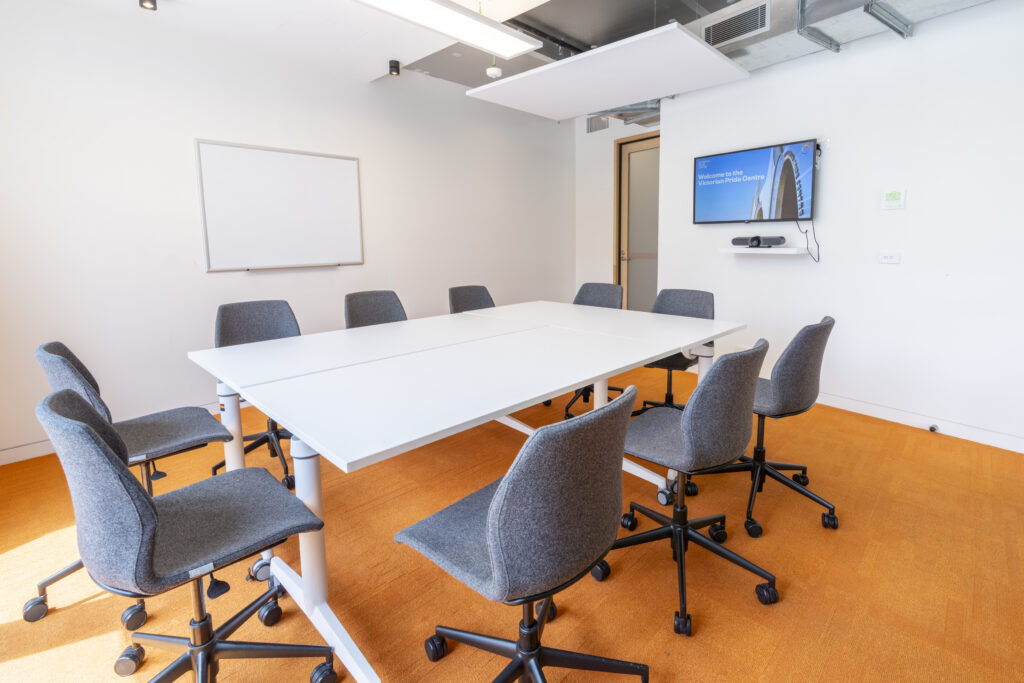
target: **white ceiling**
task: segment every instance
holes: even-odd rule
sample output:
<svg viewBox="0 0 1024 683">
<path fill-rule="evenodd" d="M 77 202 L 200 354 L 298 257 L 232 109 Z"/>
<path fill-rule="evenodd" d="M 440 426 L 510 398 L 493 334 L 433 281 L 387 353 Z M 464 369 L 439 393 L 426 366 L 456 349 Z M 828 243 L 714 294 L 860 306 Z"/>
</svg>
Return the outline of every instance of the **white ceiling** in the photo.
<svg viewBox="0 0 1024 683">
<path fill-rule="evenodd" d="M 257 49 L 301 57 L 327 67 L 338 69 L 339 73 L 357 80 L 368 81 L 387 74 L 389 60 L 397 59 L 403 64 L 413 62 L 455 43 L 450 38 L 349 0 L 158 0 L 158 12 L 140 10 L 137 0 L 78 0 L 79 4 L 91 7 L 100 12 L 115 14 L 127 21 L 152 28 L 154 24 L 192 40 L 196 39 L 247 45 Z M 478 9 L 495 20 L 502 21 L 541 4 L 541 0 L 455 0 L 469 8 Z"/>
</svg>

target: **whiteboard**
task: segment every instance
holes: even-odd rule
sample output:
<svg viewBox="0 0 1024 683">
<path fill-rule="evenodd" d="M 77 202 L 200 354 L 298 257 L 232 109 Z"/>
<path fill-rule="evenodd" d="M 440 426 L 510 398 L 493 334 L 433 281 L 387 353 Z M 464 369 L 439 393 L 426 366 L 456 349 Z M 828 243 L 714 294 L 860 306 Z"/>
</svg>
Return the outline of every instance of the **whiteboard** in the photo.
<svg viewBox="0 0 1024 683">
<path fill-rule="evenodd" d="M 346 157 L 201 140 L 196 140 L 196 158 L 207 272 L 277 268 L 331 266 L 363 263 L 358 159 Z"/>
</svg>

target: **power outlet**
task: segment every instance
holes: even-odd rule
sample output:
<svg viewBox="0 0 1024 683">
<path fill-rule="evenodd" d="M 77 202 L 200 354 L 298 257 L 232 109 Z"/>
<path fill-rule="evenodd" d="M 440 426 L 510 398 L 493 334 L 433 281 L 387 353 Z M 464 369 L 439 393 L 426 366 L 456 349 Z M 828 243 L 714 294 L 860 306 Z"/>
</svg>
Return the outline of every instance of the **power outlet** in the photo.
<svg viewBox="0 0 1024 683">
<path fill-rule="evenodd" d="M 902 257 L 900 252 L 882 252 L 879 256 L 879 263 L 889 265 L 897 265 L 901 263 Z"/>
</svg>

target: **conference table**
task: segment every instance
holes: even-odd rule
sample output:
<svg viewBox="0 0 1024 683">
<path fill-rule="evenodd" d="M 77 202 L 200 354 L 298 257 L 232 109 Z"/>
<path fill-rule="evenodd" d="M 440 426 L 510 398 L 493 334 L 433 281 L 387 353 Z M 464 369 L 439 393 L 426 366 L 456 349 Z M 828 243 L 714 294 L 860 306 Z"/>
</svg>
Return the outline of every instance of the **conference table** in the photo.
<svg viewBox="0 0 1024 683">
<path fill-rule="evenodd" d="M 297 497 L 323 519 L 320 457 L 347 473 L 494 419 L 529 435 L 534 430 L 509 414 L 589 384 L 594 384 L 594 409 L 607 403 L 609 377 L 680 351 L 698 355 L 699 378 L 712 362 L 709 342 L 745 327 L 740 323 L 541 301 L 535 301 L 460 313 L 192 352 L 187 357 L 216 378 L 222 422 L 235 438 L 224 445 L 227 470 L 244 467 L 240 396 L 290 431 Z M 319 631 L 353 678 L 361 683 L 381 680 L 328 605 L 325 535 L 322 531 L 299 534 L 301 574 L 268 551 L 272 574 Z M 661 486 L 669 486 L 667 478 L 624 459 L 624 470 Z"/>
</svg>

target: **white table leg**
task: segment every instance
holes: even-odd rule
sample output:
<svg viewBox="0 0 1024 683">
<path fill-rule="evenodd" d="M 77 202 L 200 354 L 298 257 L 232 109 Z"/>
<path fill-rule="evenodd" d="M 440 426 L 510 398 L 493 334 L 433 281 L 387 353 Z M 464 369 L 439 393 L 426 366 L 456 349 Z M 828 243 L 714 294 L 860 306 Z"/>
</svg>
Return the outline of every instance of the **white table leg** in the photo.
<svg viewBox="0 0 1024 683">
<path fill-rule="evenodd" d="M 217 390 L 222 424 L 232 436 L 232 440 L 224 443 L 225 469 L 229 471 L 245 467 L 244 456 L 244 444 L 241 420 L 239 395 L 232 389 L 222 382 L 217 382 Z"/>
<path fill-rule="evenodd" d="M 594 388 L 593 395 L 593 410 L 602 407 L 608 403 L 608 381 L 606 378 L 601 380 L 595 380 L 593 384 Z"/>
<path fill-rule="evenodd" d="M 535 429 L 516 419 L 509 416 L 503 416 L 494 419 L 496 421 L 524 434 L 531 435 L 535 432 Z"/>
<path fill-rule="evenodd" d="M 325 537 L 322 531 L 299 533 L 301 576 L 276 555 L 271 562 L 271 571 L 329 645 L 333 647 L 335 654 L 354 679 L 362 683 L 377 683 L 380 679 L 332 611 L 327 601 L 328 594 Z M 320 456 L 301 440 L 292 436 L 290 448 L 296 480 L 295 495 L 322 519 L 323 515 Z"/>
</svg>

